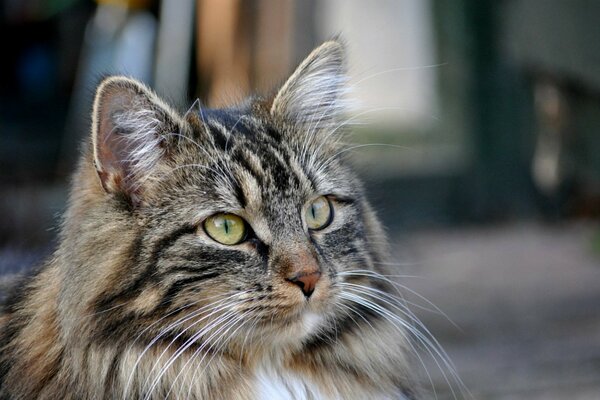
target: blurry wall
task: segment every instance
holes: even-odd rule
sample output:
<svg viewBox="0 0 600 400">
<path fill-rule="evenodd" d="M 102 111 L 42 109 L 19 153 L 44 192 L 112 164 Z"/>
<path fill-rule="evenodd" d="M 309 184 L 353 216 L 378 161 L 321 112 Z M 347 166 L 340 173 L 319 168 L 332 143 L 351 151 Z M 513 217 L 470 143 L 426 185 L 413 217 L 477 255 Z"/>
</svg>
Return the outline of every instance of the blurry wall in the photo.
<svg viewBox="0 0 600 400">
<path fill-rule="evenodd" d="M 341 32 L 348 45 L 350 73 L 353 87 L 352 94 L 358 102 L 359 112 L 383 107 L 376 115 L 375 121 L 386 119 L 395 124 L 407 125 L 417 129 L 432 125 L 439 110 L 436 84 L 438 63 L 435 46 L 431 1 L 427 0 L 388 0 L 380 1 L 373 7 L 368 7 L 360 0 L 321 0 L 316 2 L 317 33 L 320 39 L 325 39 Z"/>
<path fill-rule="evenodd" d="M 598 4 L 587 1 L 487 1 L 383 0 L 375 2 L 331 0 L 165 0 L 111 1 L 67 0 L 48 2 L 32 0 L 1 0 L 0 5 L 0 36 L 3 48 L 0 84 L 0 244 L 45 244 L 54 237 L 57 218 L 64 208 L 67 178 L 77 158 L 79 142 L 87 135 L 93 87 L 105 74 L 124 73 L 142 79 L 184 111 L 196 97 L 209 107 L 231 103 L 254 91 L 267 91 L 282 82 L 296 64 L 318 43 L 339 33 L 348 43 L 356 109 L 351 113 L 352 140 L 362 146 L 352 153 L 361 174 L 367 178 L 369 193 L 394 230 L 440 224 L 483 223 L 514 218 L 597 218 L 600 213 L 598 130 L 600 126 L 596 40 Z"/>
</svg>

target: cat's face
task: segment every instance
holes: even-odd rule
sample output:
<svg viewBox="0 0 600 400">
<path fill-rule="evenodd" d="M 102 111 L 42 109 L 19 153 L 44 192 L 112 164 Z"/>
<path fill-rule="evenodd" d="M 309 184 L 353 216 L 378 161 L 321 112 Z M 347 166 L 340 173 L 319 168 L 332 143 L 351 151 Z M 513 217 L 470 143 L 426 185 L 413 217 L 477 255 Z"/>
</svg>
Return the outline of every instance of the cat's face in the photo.
<svg viewBox="0 0 600 400">
<path fill-rule="evenodd" d="M 108 78 L 98 89 L 94 114 L 94 162 L 108 202 L 134 227 L 134 242 L 127 265 L 116 266 L 114 275 L 127 275 L 117 286 L 104 291 L 95 301 L 105 309 L 123 305 L 118 312 L 123 318 L 131 312 L 150 338 L 161 335 L 186 341 L 201 337 L 215 346 L 226 341 L 248 346 L 288 345 L 318 339 L 326 340 L 344 326 L 354 306 L 344 300 L 342 282 L 353 282 L 345 273 L 370 269 L 379 256 L 377 246 L 371 242 L 378 232 L 359 183 L 340 156 L 339 137 L 339 96 L 343 88 L 343 48 L 331 41 L 315 51 L 272 99 L 252 99 L 244 107 L 228 110 L 204 110 L 193 108 L 181 117 L 140 84 L 125 78 Z"/>
<path fill-rule="evenodd" d="M 294 339 L 314 332 L 336 314 L 336 282 L 340 271 L 368 268 L 370 261 L 361 209 L 362 197 L 353 176 L 337 161 L 319 171 L 302 162 L 298 152 L 302 148 L 290 142 L 271 137 L 278 129 L 250 118 L 237 121 L 236 131 L 230 130 L 231 125 L 206 113 L 205 122 L 199 127 L 219 136 L 224 131 L 231 132 L 226 150 L 205 145 L 206 152 L 195 148 L 195 143 L 179 144 L 187 150 L 175 156 L 174 170 L 155 190 L 153 203 L 140 205 L 138 212 L 145 222 L 146 234 L 156 237 L 170 237 L 169 243 L 161 251 L 155 267 L 160 278 L 157 282 L 173 307 L 180 307 L 205 297 L 240 294 L 233 298 L 252 300 L 240 307 L 247 320 L 255 321 L 254 329 L 266 329 L 281 339 L 282 328 Z M 195 132 L 189 137 L 200 138 L 203 133 Z"/>
</svg>

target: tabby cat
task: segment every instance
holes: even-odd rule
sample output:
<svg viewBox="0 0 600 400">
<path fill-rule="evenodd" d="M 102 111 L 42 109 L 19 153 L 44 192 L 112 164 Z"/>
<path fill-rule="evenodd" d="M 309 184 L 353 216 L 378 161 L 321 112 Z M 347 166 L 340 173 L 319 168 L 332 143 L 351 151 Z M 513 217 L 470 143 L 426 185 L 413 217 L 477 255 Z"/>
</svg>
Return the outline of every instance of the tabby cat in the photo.
<svg viewBox="0 0 600 400">
<path fill-rule="evenodd" d="M 231 109 L 192 109 L 180 115 L 140 82 L 120 76 L 106 78 L 98 87 L 93 108 L 91 139 L 85 144 L 62 225 L 58 250 L 44 266 L 20 283 L 0 314 L 0 399 L 407 399 L 416 397 L 409 354 L 414 347 L 405 333 L 411 319 L 393 296 L 394 285 L 385 278 L 385 248 L 383 231 L 364 195 L 361 184 L 349 168 L 340 139 L 346 82 L 344 46 L 334 39 L 315 49 L 273 96 L 254 97 Z"/>
</svg>

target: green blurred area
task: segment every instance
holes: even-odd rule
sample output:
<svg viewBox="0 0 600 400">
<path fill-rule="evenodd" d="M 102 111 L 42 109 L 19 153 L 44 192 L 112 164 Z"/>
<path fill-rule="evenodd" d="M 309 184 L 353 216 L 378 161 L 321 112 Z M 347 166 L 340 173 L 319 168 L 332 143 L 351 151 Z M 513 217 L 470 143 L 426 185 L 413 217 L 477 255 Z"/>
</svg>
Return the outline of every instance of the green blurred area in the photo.
<svg viewBox="0 0 600 400">
<path fill-rule="evenodd" d="M 270 20 L 280 27 L 291 21 L 276 14 L 287 7 L 296 19 L 290 63 L 300 60 L 324 37 L 315 27 L 334 24 L 317 11 L 326 3 L 342 21 L 350 14 L 334 8 L 350 2 L 368 30 L 384 43 L 366 43 L 384 52 L 397 52 L 414 37 L 385 37 L 382 25 L 365 17 L 376 6 L 388 25 L 400 24 L 402 15 L 389 15 L 387 11 L 425 5 L 431 27 L 435 68 L 424 67 L 410 59 L 393 59 L 401 71 L 425 69 L 435 74 L 437 100 L 420 124 L 405 124 L 374 118 L 349 130 L 347 153 L 364 181 L 368 197 L 386 228 L 391 247 L 390 268 L 396 268 L 409 300 L 416 302 L 415 312 L 439 339 L 477 399 L 597 399 L 600 388 L 600 321 L 597 314 L 600 293 L 600 1 L 592 0 L 328 0 L 196 0 L 196 5 L 236 4 L 242 24 L 254 18 L 255 25 L 244 27 L 253 35 Z M 51 253 L 66 204 L 69 178 L 78 154 L 78 145 L 88 132 L 90 106 L 95 84 L 102 74 L 111 73 L 107 59 L 116 46 L 110 41 L 124 30 L 119 27 L 99 41 L 90 34 L 92 23 L 104 1 L 78 0 L 0 0 L 0 37 L 3 53 L 0 71 L 0 298 L 3 277 L 30 267 Z M 272 58 L 283 38 L 265 33 L 274 48 L 251 47 L 239 51 L 266 56 L 261 65 L 269 74 Z M 191 65 L 186 96 L 190 101 L 206 92 L 205 78 Z M 426 357 L 440 399 L 452 398 L 442 372 Z M 161 4 L 182 5 L 184 0 L 147 1 L 146 18 L 162 23 Z M 99 16 L 109 26 L 127 14 L 113 11 Z M 441 308 L 462 330 L 429 309 L 432 303 Z M 384 81 L 393 76 L 371 69 Z M 384 90 L 403 90 L 385 82 Z"/>
<path fill-rule="evenodd" d="M 456 0 L 452 1 L 430 1 L 435 52 L 441 66 L 435 69 L 440 114 L 421 127 L 373 123 L 355 128 L 350 138 L 358 146 L 351 152 L 360 173 L 365 177 L 370 196 L 393 230 L 537 218 L 555 220 L 570 218 L 598 219 L 600 212 L 600 47 L 599 1 L 523 0 L 499 1 Z M 34 215 L 46 227 L 54 226 L 57 207 L 56 187 L 63 191 L 77 154 L 76 148 L 89 121 L 85 104 L 72 105 L 94 92 L 89 80 L 84 87 L 76 82 L 87 25 L 97 6 L 90 1 L 23 2 L 4 0 L 0 30 L 5 54 L 0 77 L 0 193 L 0 215 L 5 215 L 0 231 L 0 243 L 28 241 L 28 237 L 14 236 L 25 225 L 33 225 L 27 215 Z M 315 29 L 315 1 L 294 4 L 294 9 L 304 8 L 305 25 Z M 149 12 L 160 21 L 160 1 L 150 2 Z M 197 96 L 194 84 L 202 80 L 191 71 L 189 97 Z M 312 30 L 303 37 L 310 47 L 319 40 Z M 54 234 L 31 234 L 35 241 L 48 241 Z M 37 212 L 15 212 L 14 202 L 19 202 L 25 211 L 38 206 Z M 394 48 L 392 39 L 383 46 L 388 51 Z"/>
</svg>

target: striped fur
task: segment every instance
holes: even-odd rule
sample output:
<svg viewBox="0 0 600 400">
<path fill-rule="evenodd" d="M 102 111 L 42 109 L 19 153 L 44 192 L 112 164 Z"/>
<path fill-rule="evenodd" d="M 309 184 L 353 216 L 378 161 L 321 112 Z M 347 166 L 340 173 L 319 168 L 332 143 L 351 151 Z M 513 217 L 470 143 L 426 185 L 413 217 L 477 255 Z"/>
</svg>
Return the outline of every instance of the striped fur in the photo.
<svg viewBox="0 0 600 400">
<path fill-rule="evenodd" d="M 100 85 L 96 97 L 91 138 L 80 161 L 60 235 L 60 243 L 52 259 L 15 288 L 0 317 L 0 399 L 259 399 L 276 394 L 281 398 L 381 399 L 414 397 L 406 351 L 410 346 L 405 334 L 383 310 L 397 316 L 396 311 L 375 298 L 372 303 L 353 302 L 353 285 L 382 294 L 392 293 L 390 285 L 380 276 L 385 255 L 384 236 L 358 181 L 339 153 L 338 136 L 330 134 L 340 120 L 344 77 L 343 45 L 330 41 L 312 53 L 274 97 L 252 98 L 239 107 L 221 110 L 192 110 L 180 116 L 140 83 L 121 77 L 110 77 Z M 251 228 L 249 239 L 235 246 L 224 246 L 210 239 L 201 227 L 203 219 L 218 212 L 234 213 L 245 219 Z M 285 280 L 286 270 L 300 252 L 315 258 L 323 273 L 310 300 L 305 299 L 298 287 Z M 321 231 L 308 232 L 302 217 L 307 202 L 322 194 L 330 198 L 336 213 L 331 225 Z"/>
</svg>

